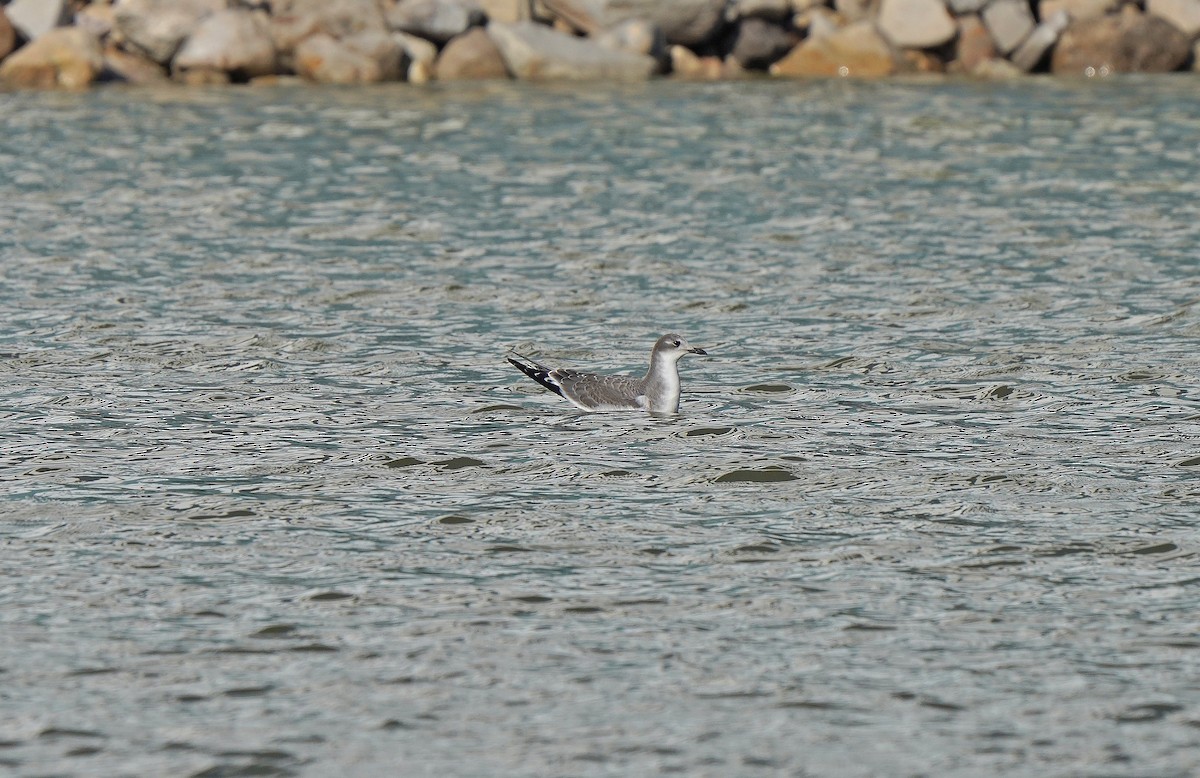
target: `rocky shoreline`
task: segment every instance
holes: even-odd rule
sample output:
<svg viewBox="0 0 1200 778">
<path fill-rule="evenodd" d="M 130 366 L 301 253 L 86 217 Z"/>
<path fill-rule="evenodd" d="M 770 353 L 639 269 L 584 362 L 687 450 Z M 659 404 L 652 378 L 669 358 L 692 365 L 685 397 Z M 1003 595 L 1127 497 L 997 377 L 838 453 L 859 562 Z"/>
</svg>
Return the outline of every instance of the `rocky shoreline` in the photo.
<svg viewBox="0 0 1200 778">
<path fill-rule="evenodd" d="M 730 79 L 757 73 L 777 77 L 880 77 L 903 73 L 953 73 L 995 78 L 1037 73 L 1102 77 L 1111 73 L 1200 71 L 1200 0 L 663 0 L 91 0 L 9 0 L 0 5 L 0 87 L 82 89 L 98 83 L 269 84 L 292 81 L 335 84 L 477 80 L 481 79 L 639 81 L 653 78 Z"/>
</svg>

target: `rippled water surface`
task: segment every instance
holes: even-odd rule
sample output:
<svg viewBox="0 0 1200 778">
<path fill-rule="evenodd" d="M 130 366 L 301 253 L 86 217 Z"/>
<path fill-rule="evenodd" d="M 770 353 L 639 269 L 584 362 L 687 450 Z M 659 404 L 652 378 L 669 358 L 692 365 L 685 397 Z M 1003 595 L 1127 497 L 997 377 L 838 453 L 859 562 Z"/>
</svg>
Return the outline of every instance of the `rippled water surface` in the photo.
<svg viewBox="0 0 1200 778">
<path fill-rule="evenodd" d="M 0 94 L 0 767 L 14 775 L 547 776 L 959 775 L 1186 776 L 1200 772 L 1199 310 L 1200 109 L 1191 80 L 1162 78 L 1089 82 L 677 85 L 572 90 L 519 88 L 98 91 L 80 95 Z M 684 403 L 678 418 L 581 414 L 507 366 L 507 349 L 571 366 L 638 372 L 655 337 L 675 329 L 712 354 L 683 361 Z"/>
</svg>

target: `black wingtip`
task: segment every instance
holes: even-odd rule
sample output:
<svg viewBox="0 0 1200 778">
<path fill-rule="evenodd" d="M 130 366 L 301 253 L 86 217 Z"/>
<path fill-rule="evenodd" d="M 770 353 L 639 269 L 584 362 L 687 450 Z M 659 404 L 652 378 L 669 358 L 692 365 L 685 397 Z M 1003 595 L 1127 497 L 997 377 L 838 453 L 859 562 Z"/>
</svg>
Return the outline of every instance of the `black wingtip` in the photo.
<svg viewBox="0 0 1200 778">
<path fill-rule="evenodd" d="M 545 388 L 562 397 L 562 392 L 561 388 L 548 380 L 549 370 L 542 366 L 531 362 L 528 364 L 521 362 L 510 356 L 505 358 L 510 363 L 527 376 Z"/>
</svg>

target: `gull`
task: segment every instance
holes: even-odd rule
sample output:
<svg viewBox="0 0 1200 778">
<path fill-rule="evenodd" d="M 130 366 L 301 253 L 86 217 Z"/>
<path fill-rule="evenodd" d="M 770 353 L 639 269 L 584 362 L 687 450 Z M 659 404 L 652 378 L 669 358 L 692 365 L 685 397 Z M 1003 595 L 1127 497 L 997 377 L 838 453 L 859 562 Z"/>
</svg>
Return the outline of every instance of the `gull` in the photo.
<svg viewBox="0 0 1200 778">
<path fill-rule="evenodd" d="M 680 335 L 672 333 L 661 336 L 652 347 L 649 370 L 644 377 L 598 375 L 567 369 L 547 367 L 525 357 L 507 357 L 508 361 L 529 377 L 545 388 L 561 396 L 580 409 L 586 411 L 605 411 L 639 409 L 656 414 L 674 414 L 678 412 L 680 385 L 677 363 L 686 354 L 708 355 L 705 350 L 692 346 Z"/>
</svg>

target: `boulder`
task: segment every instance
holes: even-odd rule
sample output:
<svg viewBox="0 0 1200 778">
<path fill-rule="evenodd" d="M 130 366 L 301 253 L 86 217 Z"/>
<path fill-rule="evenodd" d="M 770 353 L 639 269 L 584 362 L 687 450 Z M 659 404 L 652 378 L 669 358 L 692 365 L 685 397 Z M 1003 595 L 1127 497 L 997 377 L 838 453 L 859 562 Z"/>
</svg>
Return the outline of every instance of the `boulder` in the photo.
<svg viewBox="0 0 1200 778">
<path fill-rule="evenodd" d="M 947 0 L 947 4 L 950 11 L 956 16 L 962 16 L 975 14 L 979 14 L 990 0 Z"/>
<path fill-rule="evenodd" d="M 324 33 L 318 33 L 301 41 L 296 47 L 294 55 L 296 72 L 306 79 L 320 83 L 350 84 L 355 83 L 373 83 L 385 80 L 385 68 L 376 57 L 362 51 L 358 48 Z"/>
<path fill-rule="evenodd" d="M 465 33 L 450 40 L 443 49 L 437 59 L 435 69 L 437 79 L 444 81 L 463 80 L 504 79 L 509 75 L 500 51 L 487 32 L 476 26 Z"/>
<path fill-rule="evenodd" d="M 669 62 L 668 45 L 661 31 L 651 23 L 643 20 L 628 20 L 595 35 L 593 39 L 598 44 L 606 48 L 634 53 L 652 57 L 663 67 Z"/>
<path fill-rule="evenodd" d="M 748 17 L 740 20 L 737 24 L 729 56 L 743 68 L 764 70 L 788 53 L 799 42 L 796 35 L 778 24 L 759 17 Z"/>
<path fill-rule="evenodd" d="M 1011 55 L 1010 59 L 1014 65 L 1024 72 L 1031 72 L 1043 61 L 1050 50 L 1057 42 L 1062 33 L 1068 26 L 1070 17 L 1066 11 L 1058 11 L 1054 16 L 1050 17 L 1036 27 L 1032 33 L 1025 39 Z"/>
<path fill-rule="evenodd" d="M 4 12 L 2 7 L 0 7 L 0 61 L 6 57 L 16 48 L 18 41 L 18 34 L 14 27 L 10 24 Z"/>
<path fill-rule="evenodd" d="M 77 89 L 89 86 L 103 70 L 105 60 L 97 37 L 78 27 L 61 27 L 50 30 L 18 50 L 0 63 L 0 81 L 12 86 L 27 88 L 60 88 Z"/>
<path fill-rule="evenodd" d="M 1086 74 L 1091 69 L 1096 72 L 1167 72 L 1177 70 L 1190 59 L 1191 42 L 1188 36 L 1168 22 L 1156 16 L 1142 14 L 1135 11 L 1072 23 L 1064 32 L 1054 50 L 1051 59 L 1051 69 L 1053 73 Z"/>
<path fill-rule="evenodd" d="M 399 40 L 392 34 L 376 31 L 366 31 L 342 38 L 342 42 L 354 49 L 374 59 L 379 65 L 382 81 L 398 81 L 403 80 L 410 61 L 405 48 Z"/>
<path fill-rule="evenodd" d="M 75 14 L 74 25 L 85 29 L 103 40 L 111 34 L 115 27 L 115 11 L 113 6 L 97 2 L 93 2 L 85 6 Z"/>
<path fill-rule="evenodd" d="M 958 28 L 942 0 L 882 0 L 877 21 L 880 32 L 896 47 L 922 49 L 940 46 L 952 40 L 957 32 Z"/>
<path fill-rule="evenodd" d="M 578 30 L 590 34 L 630 19 L 642 19 L 652 23 L 662 31 L 668 43 L 696 46 L 710 39 L 724 22 L 725 0 L 672 0 L 668 3 L 661 0 L 541 0 L 554 16 L 565 20 Z"/>
<path fill-rule="evenodd" d="M 970 75 L 981 80 L 994 81 L 1007 81 L 1020 78 L 1027 74 L 1009 61 L 1001 58 L 995 58 L 980 62 L 970 71 Z"/>
<path fill-rule="evenodd" d="M 723 78 L 725 74 L 724 62 L 719 58 L 714 56 L 700 57 L 685 46 L 677 45 L 672 45 L 669 50 L 671 72 L 676 77 L 689 80 L 717 80 Z"/>
<path fill-rule="evenodd" d="M 141 85 L 162 83 L 169 80 L 166 68 L 141 55 L 125 51 L 114 45 L 108 45 L 104 51 L 104 77 L 112 80 Z"/>
<path fill-rule="evenodd" d="M 877 5 L 876 0 L 833 0 L 833 8 L 845 22 L 850 23 L 868 20 L 874 17 Z"/>
<path fill-rule="evenodd" d="M 1008 55 L 1032 32 L 1036 24 L 1028 0 L 992 0 L 983 10 L 981 16 L 992 37 L 998 51 L 1004 55 Z"/>
<path fill-rule="evenodd" d="M 189 71 L 217 71 L 226 73 L 234 80 L 245 81 L 255 77 L 275 73 L 277 69 L 277 57 L 267 18 L 262 13 L 230 9 L 218 12 L 205 18 L 185 42 L 172 61 L 172 65 L 177 74 Z"/>
<path fill-rule="evenodd" d="M 1200 36 L 1200 0 L 1148 0 L 1146 7 L 1148 13 L 1166 20 L 1190 38 L 1194 39 Z"/>
<path fill-rule="evenodd" d="M 69 24 L 73 14 L 72 4 L 65 0 L 13 0 L 3 7 L 10 23 L 28 39 L 34 39 L 57 27 Z"/>
<path fill-rule="evenodd" d="M 577 38 L 532 22 L 521 22 L 506 24 L 492 22 L 486 29 L 499 49 L 509 70 L 516 78 L 526 80 L 592 80 L 635 81 L 648 79 L 657 70 L 657 63 L 652 57 L 605 48 L 588 39 Z"/>
<path fill-rule="evenodd" d="M 910 49 L 902 49 L 898 54 L 898 63 L 897 72 L 909 74 L 944 73 L 946 69 L 946 65 L 942 58 L 931 51 L 923 49 Z"/>
<path fill-rule="evenodd" d="M 968 15 L 958 18 L 959 33 L 957 39 L 954 57 L 951 63 L 951 71 L 969 73 L 974 71 L 985 61 L 998 58 L 999 54 L 985 26 L 977 15 Z"/>
<path fill-rule="evenodd" d="M 118 0 L 114 12 L 115 29 L 123 39 L 127 48 L 142 53 L 155 62 L 164 65 L 169 63 L 185 39 L 196 27 L 202 19 L 226 7 L 225 0 Z"/>
<path fill-rule="evenodd" d="M 1107 15 L 1116 11 L 1122 0 L 1042 0 L 1038 7 L 1041 18 L 1046 19 L 1053 17 L 1060 11 L 1066 11 L 1071 21 L 1081 21 Z"/>
<path fill-rule="evenodd" d="M 726 21 L 734 22 L 740 19 L 747 19 L 754 18 L 777 22 L 783 22 L 792 16 L 794 12 L 792 0 L 732 0 L 725 9 Z"/>
<path fill-rule="evenodd" d="M 324 33 L 335 38 L 342 38 L 365 31 L 387 32 L 388 28 L 383 10 L 377 0 L 267 0 L 273 22 L 285 29 Z M 292 46 L 308 35 L 302 34 L 294 38 Z M 279 47 L 278 37 L 275 44 Z"/>
<path fill-rule="evenodd" d="M 889 44 L 870 21 L 860 21 L 815 38 L 809 37 L 769 69 L 773 75 L 789 77 L 823 76 L 880 77 L 894 73 L 898 66 L 896 55 Z"/>
<path fill-rule="evenodd" d="M 393 30 L 409 33 L 442 44 L 476 26 L 484 24 L 487 19 L 478 7 L 447 0 L 401 0 L 386 11 L 386 19 L 389 27 Z"/>
<path fill-rule="evenodd" d="M 531 19 L 532 12 L 530 0 L 476 0 L 476 4 L 483 12 L 488 20 L 506 23 L 510 23 Z"/>
<path fill-rule="evenodd" d="M 407 81 L 414 84 L 424 84 L 433 78 L 435 62 L 438 55 L 438 48 L 432 43 L 420 37 L 401 32 L 393 32 L 392 37 L 401 47 L 409 61 L 406 76 Z"/>
</svg>

